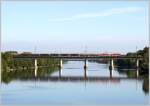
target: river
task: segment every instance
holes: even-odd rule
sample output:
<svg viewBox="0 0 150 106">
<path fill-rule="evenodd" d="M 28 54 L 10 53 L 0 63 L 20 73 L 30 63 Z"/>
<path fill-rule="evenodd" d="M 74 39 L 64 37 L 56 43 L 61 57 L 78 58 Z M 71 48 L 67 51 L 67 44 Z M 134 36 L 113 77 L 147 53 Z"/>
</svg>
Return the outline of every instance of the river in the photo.
<svg viewBox="0 0 150 106">
<path fill-rule="evenodd" d="M 19 105 L 21 104 L 26 105 L 30 104 L 35 105 L 40 105 L 38 104 L 45 105 L 110 105 L 108 104 L 117 105 L 140 105 L 138 104 L 144 105 L 148 104 L 149 95 L 148 92 L 144 91 L 143 86 L 143 82 L 145 81 L 141 78 L 129 78 L 129 77 L 126 71 L 120 71 L 116 69 L 112 70 L 110 74 L 109 65 L 105 64 L 93 62 L 88 62 L 88 67 L 86 71 L 84 70 L 83 65 L 84 67 L 84 62 L 82 61 L 69 61 L 64 64 L 63 63 L 63 67 L 61 71 L 54 71 L 54 72 L 49 74 L 49 73 L 45 75 L 45 78 L 35 80 L 31 78 L 27 79 L 24 79 L 14 78 L 8 83 L 1 82 L 1 104 L 4 105 Z M 85 72 L 86 72 L 86 76 L 89 80 L 84 80 L 85 76 Z M 134 71 L 136 70 L 131 70 L 132 71 L 136 72 Z"/>
</svg>

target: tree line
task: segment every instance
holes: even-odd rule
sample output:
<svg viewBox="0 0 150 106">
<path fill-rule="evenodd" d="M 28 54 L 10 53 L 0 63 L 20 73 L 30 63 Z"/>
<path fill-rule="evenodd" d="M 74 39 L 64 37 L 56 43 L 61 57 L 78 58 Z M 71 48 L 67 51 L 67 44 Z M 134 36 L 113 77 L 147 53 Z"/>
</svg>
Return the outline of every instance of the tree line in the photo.
<svg viewBox="0 0 150 106">
<path fill-rule="evenodd" d="M 34 59 L 14 59 L 13 56 L 14 54 L 11 52 L 2 52 L 1 55 L 2 58 L 1 59 L 2 65 L 1 63 L 2 69 L 2 70 L 6 70 L 17 69 L 23 69 L 21 68 L 25 69 L 29 69 L 33 67 L 34 67 Z M 59 60 L 57 59 L 53 59 L 50 58 L 46 59 L 37 59 L 37 64 L 38 66 L 53 67 L 57 67 L 59 63 Z"/>
<path fill-rule="evenodd" d="M 139 61 L 139 69 L 144 73 L 148 73 L 149 71 L 149 47 L 146 47 L 142 50 L 138 50 L 137 52 L 133 53 L 127 53 L 126 56 L 142 56 L 140 57 L 144 58 Z M 127 60 L 115 60 L 115 64 L 118 66 L 120 67 L 118 68 L 136 68 L 136 59 L 131 59 Z"/>
</svg>

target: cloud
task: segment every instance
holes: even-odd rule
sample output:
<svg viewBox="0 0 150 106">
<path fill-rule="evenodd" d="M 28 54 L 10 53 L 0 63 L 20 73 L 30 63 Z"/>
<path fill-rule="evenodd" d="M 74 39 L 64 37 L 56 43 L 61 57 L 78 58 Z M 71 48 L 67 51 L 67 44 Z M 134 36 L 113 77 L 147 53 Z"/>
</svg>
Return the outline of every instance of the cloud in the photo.
<svg viewBox="0 0 150 106">
<path fill-rule="evenodd" d="M 100 17 L 113 16 L 111 15 L 121 14 L 130 13 L 139 12 L 143 9 L 139 7 L 126 7 L 124 8 L 115 8 L 99 12 L 95 13 L 89 13 L 77 14 L 69 17 L 63 18 L 50 19 L 50 21 L 57 21 L 55 22 L 60 21 L 58 22 L 63 21 L 70 21 L 82 19 L 93 18 Z"/>
</svg>

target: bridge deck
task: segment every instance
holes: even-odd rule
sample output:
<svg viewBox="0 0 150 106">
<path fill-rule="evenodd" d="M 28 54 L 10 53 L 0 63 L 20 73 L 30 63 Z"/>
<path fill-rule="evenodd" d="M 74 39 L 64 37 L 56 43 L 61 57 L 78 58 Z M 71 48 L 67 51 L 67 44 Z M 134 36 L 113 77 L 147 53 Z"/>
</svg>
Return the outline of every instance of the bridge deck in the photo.
<svg viewBox="0 0 150 106">
<path fill-rule="evenodd" d="M 136 59 L 136 58 L 140 59 L 143 57 L 131 56 L 103 56 L 93 55 L 81 54 L 83 55 L 77 54 L 76 55 L 74 54 L 75 55 L 69 54 L 54 54 L 56 55 L 50 54 L 21 54 L 19 55 L 15 55 L 12 57 L 16 59 L 25 58 L 56 58 L 61 59 L 59 58 L 64 59 L 113 59 L 111 58 L 116 59 Z"/>
</svg>

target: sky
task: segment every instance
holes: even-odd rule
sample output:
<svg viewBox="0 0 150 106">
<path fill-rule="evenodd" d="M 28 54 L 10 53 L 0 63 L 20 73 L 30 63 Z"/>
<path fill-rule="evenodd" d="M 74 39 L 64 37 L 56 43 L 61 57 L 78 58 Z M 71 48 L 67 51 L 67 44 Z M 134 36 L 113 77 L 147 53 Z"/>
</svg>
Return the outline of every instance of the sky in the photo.
<svg viewBox="0 0 150 106">
<path fill-rule="evenodd" d="M 1 47 L 2 51 L 14 51 L 23 52 L 25 51 L 39 53 L 119 53 L 136 52 L 136 45 L 138 49 L 143 49 L 146 45 L 147 47 L 149 42 L 148 27 L 148 0 L 143 1 L 104 1 L 70 1 L 72 2 L 65 1 L 33 2 L 26 1 L 18 2 L 12 2 L 8 1 L 2 2 L 1 8 L 2 10 L 1 16 L 2 28 L 2 34 L 1 39 L 2 45 Z"/>
</svg>

